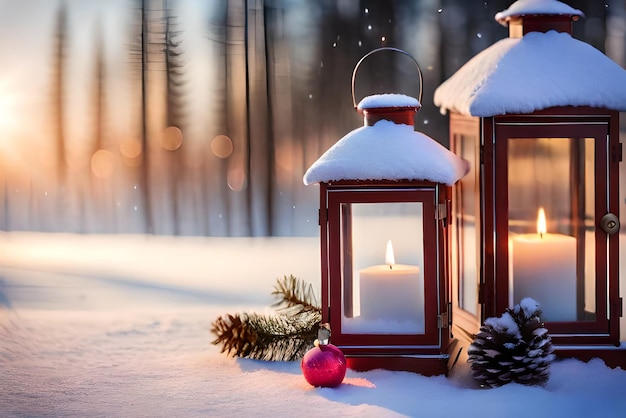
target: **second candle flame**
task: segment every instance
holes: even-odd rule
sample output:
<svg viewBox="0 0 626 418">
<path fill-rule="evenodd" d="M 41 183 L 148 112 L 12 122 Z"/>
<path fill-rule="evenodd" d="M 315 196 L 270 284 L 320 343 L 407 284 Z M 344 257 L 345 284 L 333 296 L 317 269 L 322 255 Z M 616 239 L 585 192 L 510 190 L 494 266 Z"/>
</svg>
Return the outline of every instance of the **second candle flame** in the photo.
<svg viewBox="0 0 626 418">
<path fill-rule="evenodd" d="M 543 237 L 543 234 L 547 233 L 546 217 L 545 212 L 543 207 L 540 207 L 538 211 L 537 226 L 537 231 L 541 238 Z"/>
</svg>

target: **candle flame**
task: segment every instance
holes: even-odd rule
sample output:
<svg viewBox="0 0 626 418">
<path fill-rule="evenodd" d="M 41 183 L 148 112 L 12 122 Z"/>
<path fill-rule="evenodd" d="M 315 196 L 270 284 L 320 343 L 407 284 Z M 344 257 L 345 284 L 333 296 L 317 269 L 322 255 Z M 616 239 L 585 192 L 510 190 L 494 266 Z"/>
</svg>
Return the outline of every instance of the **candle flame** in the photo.
<svg viewBox="0 0 626 418">
<path fill-rule="evenodd" d="M 547 233 L 546 218 L 545 212 L 543 207 L 540 207 L 538 211 L 537 226 L 537 231 L 541 238 L 542 236 L 543 238 L 543 234 Z"/>
<path fill-rule="evenodd" d="M 390 266 L 390 270 L 395 263 L 395 260 L 393 248 L 391 240 L 390 239 L 387 243 L 386 252 L 386 258 L 385 256 L 386 264 Z"/>
</svg>

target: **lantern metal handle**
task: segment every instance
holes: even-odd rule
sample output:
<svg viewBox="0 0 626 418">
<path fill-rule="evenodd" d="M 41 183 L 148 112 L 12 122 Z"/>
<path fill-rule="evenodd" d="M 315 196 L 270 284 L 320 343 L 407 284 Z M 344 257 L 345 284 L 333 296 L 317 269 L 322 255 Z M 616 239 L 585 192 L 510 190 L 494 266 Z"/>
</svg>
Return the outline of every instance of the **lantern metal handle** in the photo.
<svg viewBox="0 0 626 418">
<path fill-rule="evenodd" d="M 600 225 L 601 229 L 609 235 L 612 235 L 618 232 L 620 228 L 620 224 L 619 219 L 615 214 L 611 213 L 607 213 L 601 218 Z"/>
<path fill-rule="evenodd" d="M 423 90 L 423 77 L 422 72 L 416 59 L 411 55 L 405 51 L 397 48 L 389 47 L 383 47 L 372 50 L 361 58 L 357 63 L 353 71 L 352 78 L 352 93 L 353 105 L 355 109 L 357 106 L 355 95 L 355 81 L 357 72 L 359 67 L 365 59 L 377 52 L 386 51 L 391 51 L 400 53 L 405 55 L 412 59 L 416 66 L 419 77 L 420 84 L 420 88 L 419 92 L 418 101 L 421 105 L 422 100 Z"/>
</svg>

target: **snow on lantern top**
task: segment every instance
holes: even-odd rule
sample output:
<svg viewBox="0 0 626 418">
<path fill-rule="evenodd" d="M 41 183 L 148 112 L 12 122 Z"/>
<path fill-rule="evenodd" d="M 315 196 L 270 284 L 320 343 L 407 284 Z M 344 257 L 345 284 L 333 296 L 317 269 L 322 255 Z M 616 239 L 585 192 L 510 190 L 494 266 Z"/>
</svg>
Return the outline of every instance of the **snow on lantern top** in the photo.
<svg viewBox="0 0 626 418">
<path fill-rule="evenodd" d="M 363 110 L 375 108 L 413 108 L 417 111 L 421 106 L 420 102 L 416 98 L 401 94 L 389 93 L 387 94 L 379 94 L 367 96 L 361 100 L 357 106 L 357 110 L 361 111 Z"/>
<path fill-rule="evenodd" d="M 413 123 L 397 123 L 385 117 L 369 125 L 366 117 L 366 125 L 347 134 L 321 156 L 305 173 L 303 180 L 306 185 L 322 182 L 349 180 L 423 180 L 452 185 L 468 172 L 467 162 L 460 158 L 425 134 L 415 131 Z M 381 109 L 409 109 L 415 112 L 419 105 L 419 100 L 399 94 L 384 94 L 366 97 L 356 108 L 364 113 L 371 110 L 374 114 Z"/>
<path fill-rule="evenodd" d="M 518 0 L 512 4 L 509 8 L 496 14 L 494 19 L 506 27 L 508 21 L 514 17 L 529 15 L 564 15 L 569 16 L 584 17 L 584 13 L 577 9 L 575 9 L 566 4 L 556 0 Z"/>
<path fill-rule="evenodd" d="M 362 181 L 386 180 L 391 181 L 427 181 L 451 185 L 455 183 L 469 171 L 468 163 L 423 133 L 415 131 L 414 118 L 421 105 L 423 81 L 422 74 L 417 61 L 405 51 L 389 47 L 382 47 L 369 52 L 355 66 L 352 77 L 352 98 L 355 109 L 364 116 L 364 126 L 350 132 L 329 149 L 308 169 L 303 178 L 305 184 L 347 180 Z M 356 104 L 355 93 L 355 82 L 357 71 L 366 58 L 381 51 L 397 52 L 409 57 L 415 64 L 420 83 L 419 99 L 401 94 L 378 94 L 366 97 Z"/>
<path fill-rule="evenodd" d="M 486 117 L 505 114 L 525 114 L 552 107 L 567 106 L 587 106 L 626 111 L 626 71 L 592 46 L 573 38 L 570 33 L 555 30 L 531 31 L 525 27 L 523 36 L 506 38 L 497 42 L 475 56 L 435 90 L 434 101 L 443 114 L 448 110 L 471 116 Z M 538 20 L 558 14 L 569 16 L 582 16 L 581 12 L 555 0 L 520 0 L 505 11 L 497 14 L 495 18 L 504 23 L 510 18 L 527 14 L 526 21 Z"/>
</svg>

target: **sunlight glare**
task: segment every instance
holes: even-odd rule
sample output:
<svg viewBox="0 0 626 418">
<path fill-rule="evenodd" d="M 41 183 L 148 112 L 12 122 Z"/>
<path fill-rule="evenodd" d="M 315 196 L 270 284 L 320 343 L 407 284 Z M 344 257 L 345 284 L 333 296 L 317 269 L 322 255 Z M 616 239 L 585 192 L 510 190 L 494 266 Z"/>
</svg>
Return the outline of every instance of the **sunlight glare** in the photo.
<svg viewBox="0 0 626 418">
<path fill-rule="evenodd" d="M 18 124 L 16 119 L 17 115 L 15 110 L 16 106 L 16 99 L 15 95 L 10 93 L 6 87 L 7 83 L 2 83 L 0 86 L 0 131 L 4 135 L 12 134 Z"/>
</svg>

